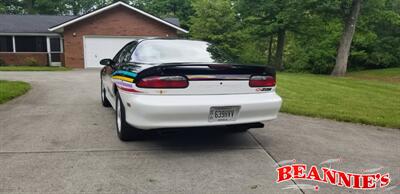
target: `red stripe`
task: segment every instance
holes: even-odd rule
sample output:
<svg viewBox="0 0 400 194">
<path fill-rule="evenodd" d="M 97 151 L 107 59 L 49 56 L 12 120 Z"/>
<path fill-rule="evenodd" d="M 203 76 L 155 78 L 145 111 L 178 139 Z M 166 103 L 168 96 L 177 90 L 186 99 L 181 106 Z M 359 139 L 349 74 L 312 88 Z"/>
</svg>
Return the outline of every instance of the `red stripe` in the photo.
<svg viewBox="0 0 400 194">
<path fill-rule="evenodd" d="M 121 87 L 119 86 L 117 86 L 118 88 L 122 90 L 127 92 L 142 93 L 141 91 L 138 91 L 134 89 Z"/>
</svg>

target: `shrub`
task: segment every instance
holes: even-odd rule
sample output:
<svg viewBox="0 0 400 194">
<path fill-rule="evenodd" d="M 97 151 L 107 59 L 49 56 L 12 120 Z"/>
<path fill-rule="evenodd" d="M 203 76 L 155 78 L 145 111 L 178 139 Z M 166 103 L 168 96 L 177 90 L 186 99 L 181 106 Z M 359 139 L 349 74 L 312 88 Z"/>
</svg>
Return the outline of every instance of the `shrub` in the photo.
<svg viewBox="0 0 400 194">
<path fill-rule="evenodd" d="M 0 66 L 5 66 L 6 64 L 4 60 L 0 58 Z"/>
<path fill-rule="evenodd" d="M 24 61 L 24 65 L 31 66 L 38 66 L 39 64 L 37 60 L 35 58 L 31 57 L 27 57 Z"/>
</svg>

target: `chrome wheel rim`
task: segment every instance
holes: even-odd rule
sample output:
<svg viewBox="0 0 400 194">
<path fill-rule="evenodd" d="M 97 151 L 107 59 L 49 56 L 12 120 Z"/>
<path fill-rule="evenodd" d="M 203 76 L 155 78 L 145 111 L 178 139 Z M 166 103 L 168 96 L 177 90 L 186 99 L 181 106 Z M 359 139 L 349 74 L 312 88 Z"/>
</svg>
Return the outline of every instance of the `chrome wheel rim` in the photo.
<svg viewBox="0 0 400 194">
<path fill-rule="evenodd" d="M 102 101 L 104 102 L 105 97 L 104 94 L 104 89 L 102 89 L 101 96 Z"/>
<path fill-rule="evenodd" d="M 120 105 L 121 107 L 120 100 L 117 99 L 117 103 L 116 107 L 117 111 L 117 129 L 120 134 L 121 131 L 121 110 Z"/>
<path fill-rule="evenodd" d="M 104 103 L 105 97 L 105 91 L 103 87 L 103 85 L 101 82 L 101 99 Z"/>
</svg>

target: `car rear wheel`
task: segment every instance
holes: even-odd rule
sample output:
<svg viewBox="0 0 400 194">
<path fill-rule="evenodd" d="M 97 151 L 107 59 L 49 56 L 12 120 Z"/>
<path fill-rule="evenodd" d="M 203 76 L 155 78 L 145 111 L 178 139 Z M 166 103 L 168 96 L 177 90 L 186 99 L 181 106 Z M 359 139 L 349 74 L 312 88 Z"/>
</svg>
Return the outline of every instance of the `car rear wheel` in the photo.
<svg viewBox="0 0 400 194">
<path fill-rule="evenodd" d="M 143 131 L 134 127 L 130 126 L 126 121 L 125 107 L 124 106 L 118 93 L 116 93 L 116 122 L 117 134 L 120 140 L 125 141 L 138 140 L 142 138 L 143 138 Z"/>
<path fill-rule="evenodd" d="M 103 84 L 103 81 L 101 81 L 101 97 L 102 105 L 105 107 L 111 107 L 111 103 L 109 101 L 106 96 L 106 92 L 105 88 Z"/>
</svg>

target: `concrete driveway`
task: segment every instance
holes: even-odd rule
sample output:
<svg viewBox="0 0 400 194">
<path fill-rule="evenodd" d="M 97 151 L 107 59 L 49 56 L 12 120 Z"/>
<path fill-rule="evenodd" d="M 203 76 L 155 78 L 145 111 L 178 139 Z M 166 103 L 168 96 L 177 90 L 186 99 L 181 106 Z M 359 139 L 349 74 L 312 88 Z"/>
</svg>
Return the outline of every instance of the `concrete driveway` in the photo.
<svg viewBox="0 0 400 194">
<path fill-rule="evenodd" d="M 331 167 L 339 170 L 362 173 L 366 169 L 378 168 L 379 172 L 389 172 L 393 181 L 389 190 L 378 189 L 367 193 L 400 193 L 400 130 L 353 124 L 281 114 L 277 120 L 267 123 L 265 129 L 253 129 L 246 133 L 226 133 L 209 129 L 151 136 L 148 140 L 126 143 L 118 141 L 115 131 L 113 110 L 101 107 L 99 96 L 99 70 L 80 70 L 67 72 L 0 72 L 0 79 L 29 81 L 34 88 L 27 94 L 0 106 L 0 193 L 77 193 L 81 192 L 88 193 L 314 193 L 313 187 L 309 188 L 301 184 L 319 185 L 319 193 L 358 193 L 353 190 L 309 181 L 289 182 L 276 184 L 276 162 L 294 159 L 299 163 L 318 164 L 329 159 L 341 159 L 341 162 L 332 163 Z M 299 185 L 294 189 L 287 189 L 294 184 Z"/>
</svg>

